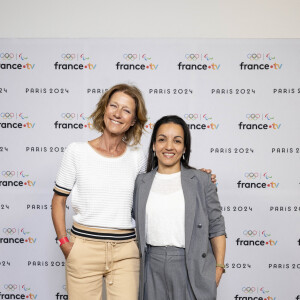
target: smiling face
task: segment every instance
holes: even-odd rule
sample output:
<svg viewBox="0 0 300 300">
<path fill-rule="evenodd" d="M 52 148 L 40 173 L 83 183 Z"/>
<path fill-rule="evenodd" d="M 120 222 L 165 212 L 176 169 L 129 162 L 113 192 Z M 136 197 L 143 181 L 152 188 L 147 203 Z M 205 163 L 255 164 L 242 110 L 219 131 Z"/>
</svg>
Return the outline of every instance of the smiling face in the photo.
<svg viewBox="0 0 300 300">
<path fill-rule="evenodd" d="M 104 116 L 105 130 L 115 135 L 123 135 L 129 128 L 135 124 L 135 113 L 136 107 L 134 99 L 126 94 L 122 92 L 115 92 L 112 96 L 106 108 Z"/>
<path fill-rule="evenodd" d="M 180 164 L 180 160 L 185 150 L 184 145 L 184 132 L 181 126 L 177 124 L 173 123 L 167 123 L 160 126 L 157 132 L 155 144 L 154 142 L 153 147 L 153 151 L 155 151 L 158 161 L 158 171 L 161 173 L 171 174 L 172 173 L 179 172 L 181 167 Z"/>
</svg>

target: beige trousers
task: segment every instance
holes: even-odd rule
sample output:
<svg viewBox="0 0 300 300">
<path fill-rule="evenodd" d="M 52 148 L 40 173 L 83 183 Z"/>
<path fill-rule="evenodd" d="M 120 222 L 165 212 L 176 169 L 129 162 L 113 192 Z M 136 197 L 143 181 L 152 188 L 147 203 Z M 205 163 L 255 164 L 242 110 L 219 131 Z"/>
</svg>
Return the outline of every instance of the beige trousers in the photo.
<svg viewBox="0 0 300 300">
<path fill-rule="evenodd" d="M 135 240 L 118 241 L 104 240 L 97 240 L 88 238 L 84 238 L 77 235 L 71 234 L 70 241 L 74 243 L 66 262 L 66 281 L 69 300 L 102 300 L 102 279 L 105 277 L 107 300 L 138 300 L 139 267 L 139 251 Z M 126 230 L 111 231 L 101 229 L 100 231 L 107 233 L 127 233 Z"/>
</svg>

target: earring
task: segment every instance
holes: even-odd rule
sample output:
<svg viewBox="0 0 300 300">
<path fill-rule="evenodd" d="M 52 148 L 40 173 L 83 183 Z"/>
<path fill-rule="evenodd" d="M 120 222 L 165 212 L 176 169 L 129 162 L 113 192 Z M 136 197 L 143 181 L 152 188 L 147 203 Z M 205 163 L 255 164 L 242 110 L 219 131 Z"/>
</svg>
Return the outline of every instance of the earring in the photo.
<svg viewBox="0 0 300 300">
<path fill-rule="evenodd" d="M 183 160 L 185 160 L 185 151 L 182 156 Z"/>
<path fill-rule="evenodd" d="M 157 152 L 153 151 L 154 157 L 156 157 L 156 153 Z"/>
</svg>

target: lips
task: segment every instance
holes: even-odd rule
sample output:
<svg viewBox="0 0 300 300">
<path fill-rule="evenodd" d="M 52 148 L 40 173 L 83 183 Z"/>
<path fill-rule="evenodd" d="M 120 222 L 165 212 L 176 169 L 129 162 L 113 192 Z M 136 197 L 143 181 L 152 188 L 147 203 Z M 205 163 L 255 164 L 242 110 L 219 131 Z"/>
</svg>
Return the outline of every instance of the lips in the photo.
<svg viewBox="0 0 300 300">
<path fill-rule="evenodd" d="M 163 153 L 163 154 L 165 157 L 170 158 L 174 157 L 175 154 L 173 153 Z"/>
<path fill-rule="evenodd" d="M 109 120 L 114 124 L 123 124 L 121 122 L 111 119 Z"/>
</svg>

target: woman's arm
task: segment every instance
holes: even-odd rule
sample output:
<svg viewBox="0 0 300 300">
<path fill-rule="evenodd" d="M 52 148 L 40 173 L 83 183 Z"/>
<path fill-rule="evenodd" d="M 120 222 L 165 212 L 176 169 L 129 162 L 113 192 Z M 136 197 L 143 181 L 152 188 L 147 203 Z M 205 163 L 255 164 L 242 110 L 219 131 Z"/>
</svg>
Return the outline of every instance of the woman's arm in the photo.
<svg viewBox="0 0 300 300">
<path fill-rule="evenodd" d="M 219 265 L 223 265 L 224 267 L 224 262 L 226 246 L 226 240 L 225 235 L 220 235 L 222 236 L 217 236 L 211 239 L 211 243 L 214 255 L 216 260 L 216 264 Z M 222 275 L 225 269 L 219 266 L 216 266 L 216 283 L 218 287 Z"/>
<path fill-rule="evenodd" d="M 67 236 L 66 230 L 65 219 L 65 209 L 67 197 L 66 196 L 62 196 L 55 193 L 54 194 L 52 200 L 52 218 L 57 237 L 59 239 Z M 73 243 L 69 242 L 64 244 L 60 247 L 66 259 L 68 257 L 69 253 L 72 249 Z"/>
<path fill-rule="evenodd" d="M 201 168 L 200 170 L 207 173 L 207 174 L 211 174 L 211 180 L 215 185 L 217 181 L 216 177 L 216 174 L 212 174 L 212 170 L 210 169 Z"/>
</svg>

